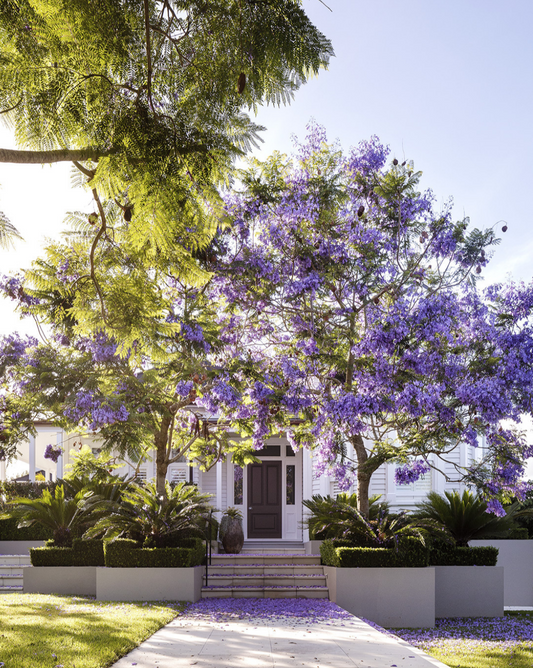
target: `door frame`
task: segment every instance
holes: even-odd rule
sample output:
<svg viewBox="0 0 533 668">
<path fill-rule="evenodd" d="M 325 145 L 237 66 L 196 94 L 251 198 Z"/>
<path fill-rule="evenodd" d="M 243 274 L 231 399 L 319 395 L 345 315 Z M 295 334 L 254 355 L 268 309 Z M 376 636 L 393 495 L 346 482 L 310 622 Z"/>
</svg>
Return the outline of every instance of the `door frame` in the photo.
<svg viewBox="0 0 533 668">
<path fill-rule="evenodd" d="M 281 540 L 302 541 L 304 535 L 302 521 L 303 517 L 302 510 L 304 470 L 304 451 L 295 452 L 295 456 L 287 457 L 285 447 L 290 444 L 283 438 L 271 438 L 264 445 L 281 445 L 280 456 L 259 458 L 263 461 L 282 461 L 281 485 L 282 531 Z M 227 485 L 225 497 L 228 506 L 233 506 L 240 510 L 243 516 L 243 531 L 247 541 L 267 541 L 271 539 L 248 539 L 248 472 L 243 470 L 243 504 L 235 504 L 234 493 L 234 467 L 228 456 L 227 463 Z M 288 505 L 286 495 L 286 465 L 295 465 L 295 484 L 294 505 Z"/>
</svg>

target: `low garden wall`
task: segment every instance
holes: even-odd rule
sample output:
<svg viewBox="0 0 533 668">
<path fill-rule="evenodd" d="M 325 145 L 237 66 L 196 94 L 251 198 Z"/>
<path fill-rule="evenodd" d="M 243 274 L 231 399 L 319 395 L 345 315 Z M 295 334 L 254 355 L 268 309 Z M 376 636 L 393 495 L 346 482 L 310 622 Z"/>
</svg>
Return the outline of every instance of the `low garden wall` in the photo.
<svg viewBox="0 0 533 668">
<path fill-rule="evenodd" d="M 435 566 L 435 618 L 462 617 L 501 617 L 504 613 L 504 568 L 499 566 Z"/>
<path fill-rule="evenodd" d="M 96 600 L 111 601 L 126 601 L 130 600 L 141 601 L 167 600 L 197 602 L 201 597 L 202 577 L 206 567 L 197 566 L 190 568 L 96 568 Z"/>
<path fill-rule="evenodd" d="M 504 568 L 504 606 L 533 606 L 533 540 L 472 540 L 469 545 L 476 546 L 493 546 L 499 549 L 497 566 Z"/>
<path fill-rule="evenodd" d="M 25 540 L 17 540 L 13 541 L 9 540 L 0 541 L 0 555 L 29 555 L 30 548 L 37 547 L 41 547 L 45 545 L 45 541 Z"/>
<path fill-rule="evenodd" d="M 23 593 L 32 593 L 87 596 L 96 596 L 97 591 L 96 582 L 96 575 L 97 567 L 91 566 L 72 566 L 66 567 L 41 566 L 24 568 L 23 573 Z"/>
<path fill-rule="evenodd" d="M 324 566 L 331 600 L 352 614 L 366 618 L 384 627 L 394 628 L 413 627 L 433 627 L 435 623 L 435 569 L 431 567 L 413 568 L 340 568 Z"/>
<path fill-rule="evenodd" d="M 41 566 L 25 568 L 23 574 L 23 593 L 33 593 L 88 596 L 94 596 L 97 600 L 132 601 L 176 600 L 195 602 L 201 598 L 202 576 L 205 569 L 201 566 L 189 568 L 113 568 L 85 566 L 81 567 L 58 566 L 54 567 Z"/>
</svg>

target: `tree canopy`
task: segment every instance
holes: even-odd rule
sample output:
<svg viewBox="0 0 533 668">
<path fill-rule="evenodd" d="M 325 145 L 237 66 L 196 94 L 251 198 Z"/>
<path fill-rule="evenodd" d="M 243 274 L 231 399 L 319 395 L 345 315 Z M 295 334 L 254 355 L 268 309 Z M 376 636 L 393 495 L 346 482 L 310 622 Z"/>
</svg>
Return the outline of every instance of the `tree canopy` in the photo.
<svg viewBox="0 0 533 668">
<path fill-rule="evenodd" d="M 0 7 L 0 116 L 13 130 L 20 150 L 0 149 L 0 161 L 26 163 L 75 162 L 95 196 L 94 229 L 95 237 L 106 226 L 100 201 L 116 202 L 129 225 L 130 243 L 160 256 L 182 253 L 185 265 L 188 251 L 205 244 L 215 231 L 219 204 L 218 187 L 228 180 L 233 161 L 257 141 L 260 129 L 245 113 L 263 103 L 284 104 L 307 78 L 326 65 L 332 52 L 331 43 L 311 24 L 297 0 L 276 0 L 272 2 L 221 0 L 216 2 L 167 0 L 5 0 Z"/>
<path fill-rule="evenodd" d="M 506 418 L 519 423 L 522 415 L 532 413 L 533 383 L 533 332 L 530 321 L 533 304 L 533 285 L 494 285 L 480 291 L 476 280 L 489 260 L 491 246 L 498 242 L 494 230 L 469 229 L 467 219 L 454 222 L 449 204 L 438 209 L 432 191 L 420 192 L 420 175 L 410 162 L 388 161 L 388 150 L 375 137 L 344 154 L 339 147 L 327 143 L 324 130 L 315 124 L 294 158 L 276 155 L 242 174 L 243 191 L 232 195 L 226 204 L 234 227 L 221 235 L 226 251 L 217 261 L 214 282 L 231 318 L 236 350 L 249 350 L 256 364 L 265 368 L 266 383 L 257 409 L 258 437 L 284 427 L 295 447 L 313 447 L 319 473 L 331 469 L 345 488 L 356 477 L 360 509 L 368 516 L 368 486 L 373 473 L 383 462 L 398 462 L 397 481 L 412 482 L 431 467 L 438 468 L 461 443 L 481 448 L 483 436 L 486 444 L 479 461 L 469 468 L 458 466 L 456 479 L 477 485 L 490 500 L 489 509 L 502 513 L 498 498 L 525 492 L 523 462 L 533 451 L 518 431 L 501 426 Z"/>
</svg>

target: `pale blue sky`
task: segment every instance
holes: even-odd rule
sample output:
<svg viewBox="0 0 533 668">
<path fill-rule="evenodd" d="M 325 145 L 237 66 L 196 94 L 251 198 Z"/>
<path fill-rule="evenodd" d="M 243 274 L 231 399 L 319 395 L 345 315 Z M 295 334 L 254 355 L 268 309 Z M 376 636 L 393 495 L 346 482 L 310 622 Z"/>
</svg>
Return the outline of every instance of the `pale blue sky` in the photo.
<svg viewBox="0 0 533 668">
<path fill-rule="evenodd" d="M 330 140 L 338 138 L 345 149 L 374 134 L 391 147 L 394 156 L 415 160 L 415 168 L 423 171 L 423 186 L 432 188 L 441 202 L 452 196 L 456 218 L 468 215 L 476 227 L 490 227 L 505 219 L 509 229 L 485 273 L 489 281 L 502 280 L 511 272 L 517 279 L 529 281 L 533 273 L 533 211 L 530 202 L 533 150 L 533 134 L 530 117 L 533 98 L 533 39 L 533 1 L 524 0 L 450 0 L 441 3 L 433 0 L 325 0 L 331 11 L 318 0 L 304 0 L 303 6 L 314 23 L 332 40 L 336 54 L 329 68 L 301 89 L 290 107 L 262 109 L 256 120 L 268 127 L 259 157 L 264 157 L 274 150 L 289 151 L 292 133 L 302 138 L 311 117 L 326 127 Z M 66 210 L 92 207 L 89 195 L 69 189 L 69 167 L 63 164 L 52 167 L 0 165 L 0 205 L 27 240 L 17 243 L 16 251 L 0 251 L 0 272 L 27 266 L 38 253 L 45 235 L 57 236 Z M 12 313 L 11 304 L 0 300 L 0 333 L 25 328 Z M 0 129 L 0 146 L 13 146 L 9 132 Z"/>
</svg>

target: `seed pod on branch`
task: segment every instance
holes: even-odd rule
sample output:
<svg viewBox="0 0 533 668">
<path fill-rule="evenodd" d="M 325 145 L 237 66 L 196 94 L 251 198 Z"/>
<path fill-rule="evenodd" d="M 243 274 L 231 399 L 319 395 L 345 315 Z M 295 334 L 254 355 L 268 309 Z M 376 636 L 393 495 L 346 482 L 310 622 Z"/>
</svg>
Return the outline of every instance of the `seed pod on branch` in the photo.
<svg viewBox="0 0 533 668">
<path fill-rule="evenodd" d="M 241 72 L 238 79 L 238 93 L 241 94 L 244 92 L 246 84 L 246 76 L 244 72 Z"/>
</svg>

